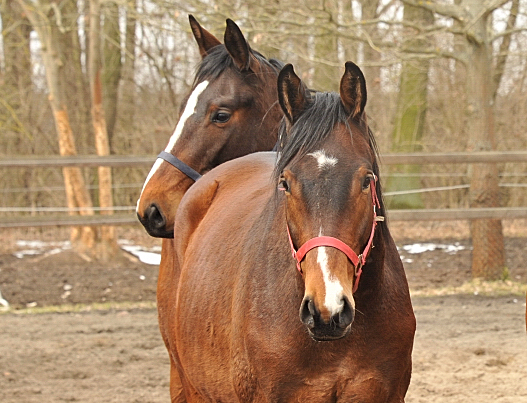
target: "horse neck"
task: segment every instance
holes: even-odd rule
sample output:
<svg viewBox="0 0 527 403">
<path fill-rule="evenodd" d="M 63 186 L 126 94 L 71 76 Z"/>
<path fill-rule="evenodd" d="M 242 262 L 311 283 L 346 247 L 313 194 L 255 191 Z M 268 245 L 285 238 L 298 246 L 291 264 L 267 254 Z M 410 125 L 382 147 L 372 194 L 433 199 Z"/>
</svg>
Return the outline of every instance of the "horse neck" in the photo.
<svg viewBox="0 0 527 403">
<path fill-rule="evenodd" d="M 385 222 L 381 222 L 377 227 L 376 234 L 373 243 L 374 246 L 363 269 L 359 287 L 356 294 L 355 299 L 358 310 L 364 313 L 372 310 L 376 310 L 388 303 L 391 304 L 395 295 L 399 295 L 404 288 L 407 287 L 406 276 L 394 241 Z"/>
<path fill-rule="evenodd" d="M 275 88 L 276 84 L 274 79 L 269 85 L 266 85 L 264 90 L 265 94 L 263 95 L 269 101 L 264 104 L 268 105 L 264 113 L 262 125 L 268 128 L 264 133 L 262 141 L 265 141 L 266 146 L 271 145 L 271 148 L 262 149 L 263 151 L 272 149 L 275 145 L 278 138 L 278 134 L 283 116 L 283 114 L 278 102 Z"/>
</svg>

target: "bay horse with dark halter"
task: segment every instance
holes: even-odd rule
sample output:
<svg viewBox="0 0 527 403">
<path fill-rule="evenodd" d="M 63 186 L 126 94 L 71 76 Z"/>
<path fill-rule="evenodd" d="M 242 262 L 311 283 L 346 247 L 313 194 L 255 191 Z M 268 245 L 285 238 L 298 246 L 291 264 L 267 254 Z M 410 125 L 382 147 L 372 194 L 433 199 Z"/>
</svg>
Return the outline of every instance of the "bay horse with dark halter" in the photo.
<svg viewBox="0 0 527 403">
<path fill-rule="evenodd" d="M 310 93 L 288 64 L 278 77 L 278 97 L 286 119 L 281 132 L 278 160 L 275 153 L 257 153 L 222 164 L 205 175 L 184 196 L 176 214 L 175 229 L 179 235 L 174 241 L 176 261 L 181 270 L 179 284 L 169 297 L 174 313 L 166 317 L 172 349 L 187 401 L 262 402 L 403 402 L 411 378 L 411 357 L 415 328 L 415 320 L 403 266 L 385 220 L 375 142 L 365 118 L 366 87 L 362 71 L 349 61 L 340 84 L 340 93 Z"/>
<path fill-rule="evenodd" d="M 161 334 L 169 352 L 171 348 L 166 327 L 167 316 L 172 314 L 173 308 L 169 303 L 172 290 L 177 289 L 179 270 L 174 261 L 173 234 L 175 212 L 183 195 L 200 175 L 225 161 L 253 152 L 272 149 L 276 143 L 279 124 L 282 114 L 278 103 L 276 80 L 282 64 L 275 60 L 267 60 L 259 53 L 251 49 L 238 26 L 232 20 L 227 20 L 223 44 L 197 22 L 193 16 L 189 16 L 191 30 L 198 45 L 201 59 L 192 88 L 182 104 L 179 121 L 167 146 L 160 154 L 147 177 L 137 204 L 137 212 L 139 219 L 150 235 L 163 238 L 157 290 L 158 315 Z M 174 366 L 174 361 L 171 356 L 170 386 L 172 402 L 185 402 L 178 373 Z"/>
<path fill-rule="evenodd" d="M 232 20 L 228 20 L 224 36 L 224 45 L 214 36 L 198 24 L 193 16 L 189 16 L 191 30 L 198 44 L 202 60 L 198 68 L 191 91 L 182 104 L 179 120 L 166 148 L 159 155 L 144 183 L 137 205 L 137 216 L 151 237 L 173 238 L 174 215 L 180 200 L 184 193 L 203 173 L 224 162 L 253 152 L 271 150 L 276 142 L 279 122 L 282 116 L 277 102 L 276 79 L 282 64 L 274 59 L 268 60 L 250 48 L 240 29 Z"/>
</svg>

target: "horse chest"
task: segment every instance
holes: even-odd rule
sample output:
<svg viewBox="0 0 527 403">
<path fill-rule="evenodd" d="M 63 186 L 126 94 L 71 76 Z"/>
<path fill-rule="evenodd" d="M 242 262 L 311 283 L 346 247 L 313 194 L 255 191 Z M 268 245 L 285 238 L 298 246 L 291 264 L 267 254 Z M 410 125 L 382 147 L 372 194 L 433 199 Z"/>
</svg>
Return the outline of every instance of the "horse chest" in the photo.
<svg viewBox="0 0 527 403">
<path fill-rule="evenodd" d="M 240 401 L 285 402 L 309 402 L 318 403 L 341 402 L 359 402 L 364 403 L 395 402 L 400 400 L 389 400 L 390 388 L 378 371 L 362 369 L 352 373 L 351 368 L 333 368 L 329 369 L 321 367 L 310 373 L 299 374 L 294 372 L 284 373 L 282 377 L 277 377 L 276 373 L 268 376 L 264 375 L 269 368 L 264 367 L 253 376 L 258 383 L 246 382 L 246 378 L 235 379 L 233 383 L 237 386 L 236 393 Z M 246 388 L 249 383 L 252 387 Z"/>
<path fill-rule="evenodd" d="M 404 396 L 410 378 L 412 333 L 392 343 L 390 334 L 381 326 L 382 320 L 358 320 L 354 331 L 343 340 L 330 342 L 315 342 L 311 340 L 296 317 L 282 318 L 291 324 L 287 331 L 283 331 L 251 324 L 252 332 L 244 334 L 240 344 L 243 348 L 236 361 L 244 364 L 239 367 L 243 371 L 236 371 L 234 384 L 238 384 L 237 395 L 246 397 L 240 401 L 261 401 L 254 396 L 267 396 L 262 401 L 308 402 L 404 402 Z M 404 321 L 403 316 L 391 315 L 397 321 Z"/>
</svg>

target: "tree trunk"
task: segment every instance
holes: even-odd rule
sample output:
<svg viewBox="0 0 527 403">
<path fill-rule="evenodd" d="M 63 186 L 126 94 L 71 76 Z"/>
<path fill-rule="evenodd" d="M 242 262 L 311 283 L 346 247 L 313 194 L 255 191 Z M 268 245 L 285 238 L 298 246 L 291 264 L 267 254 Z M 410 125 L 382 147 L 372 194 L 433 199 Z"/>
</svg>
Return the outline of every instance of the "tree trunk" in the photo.
<svg viewBox="0 0 527 403">
<path fill-rule="evenodd" d="M 492 44 L 488 41 L 488 21 L 490 13 L 480 13 L 482 4 L 475 0 L 469 0 L 472 15 L 481 15 L 467 31 L 467 78 L 466 83 L 467 103 L 466 116 L 470 151 L 487 151 L 495 149 L 493 110 L 492 106 L 493 84 L 491 49 Z M 471 221 L 471 232 L 473 244 L 472 263 L 472 271 L 473 277 L 494 280 L 501 278 L 505 267 L 504 241 L 501 221 L 493 219 L 483 219 Z M 479 164 L 471 168 L 471 181 L 469 195 L 470 207 L 500 207 L 500 202 L 498 180 L 498 170 L 496 164 Z"/>
<path fill-rule="evenodd" d="M 403 61 L 400 82 L 394 128 L 392 134 L 392 152 L 419 152 L 422 148 L 422 139 L 427 108 L 427 92 L 429 63 L 428 59 L 418 58 L 412 58 L 412 55 L 427 47 L 427 39 L 421 36 L 422 32 L 414 32 L 415 38 L 408 41 L 406 51 L 408 59 Z M 401 165 L 390 168 L 391 175 L 387 182 L 387 189 L 394 191 L 417 189 L 421 188 L 420 165 Z M 419 7 L 405 5 L 403 18 L 405 22 L 427 27 L 433 24 L 434 18 L 431 12 Z M 424 206 L 420 193 L 413 193 L 404 195 L 398 195 L 390 198 L 389 206 L 393 208 L 423 208 Z"/>
<path fill-rule="evenodd" d="M 314 89 L 324 91 L 337 91 L 340 78 L 340 67 L 334 67 L 338 65 L 338 58 L 337 37 L 331 29 L 324 29 L 327 24 L 335 24 L 331 21 L 318 20 L 315 24 L 319 29 L 314 38 L 314 58 L 315 62 L 313 66 L 314 69 L 313 84 Z M 318 1 L 313 2 L 314 9 L 319 9 L 324 7 L 325 12 L 331 15 L 337 15 L 338 5 L 336 0 L 329 0 L 322 3 Z"/>
<path fill-rule="evenodd" d="M 106 122 L 104 112 L 102 98 L 101 67 L 100 50 L 101 50 L 100 19 L 100 5 L 99 0 L 90 0 L 89 68 L 89 72 L 92 107 L 92 121 L 94 130 L 96 151 L 99 156 L 106 156 L 110 153 Z M 112 179 L 111 167 L 98 166 L 99 188 L 99 204 L 102 209 L 100 214 L 113 215 Z M 98 251 L 98 258 L 105 260 L 115 253 L 117 250 L 114 227 L 104 225 L 101 229 L 101 244 Z"/>
<path fill-rule="evenodd" d="M 126 18 L 126 26 L 125 43 L 124 62 L 122 68 L 122 77 L 119 98 L 119 125 L 123 133 L 133 133 L 137 131 L 134 128 L 134 116 L 135 108 L 136 88 L 134 80 L 135 60 L 136 33 L 136 2 L 135 0 L 128 3 Z M 122 152 L 126 152 L 133 147 L 130 145 L 134 142 L 135 137 L 128 135 L 124 138 L 120 138 L 120 147 Z M 111 144 L 113 151 L 117 148 Z"/>
<path fill-rule="evenodd" d="M 84 57 L 79 37 L 77 1 L 68 1 L 62 3 L 61 8 L 60 16 L 51 21 L 57 23 L 56 27 L 58 30 L 56 40 L 58 41 L 56 48 L 63 65 L 60 72 L 61 88 L 68 110 L 71 127 L 73 128 L 77 150 L 80 154 L 88 154 L 93 152 L 93 146 L 90 111 L 88 85 L 88 81 L 84 71 L 82 59 Z"/>
<path fill-rule="evenodd" d="M 19 109 L 26 99 L 26 95 L 31 89 L 31 59 L 29 43 L 31 28 L 28 20 L 23 17 L 23 11 L 19 4 L 14 0 L 6 0 L 0 6 L 0 11 L 2 20 L 3 34 L 4 71 L 3 84 L 1 87 L 1 94 L 4 101 L 8 103 L 11 110 L 18 114 Z M 19 119 L 20 122 L 26 119 Z"/>
<path fill-rule="evenodd" d="M 364 43 L 364 50 L 363 54 L 364 62 L 364 68 L 362 68 L 367 84 L 368 102 L 367 107 L 369 116 L 379 116 L 380 113 L 385 113 L 382 109 L 385 102 L 381 94 L 381 67 L 378 65 L 381 60 L 381 53 L 368 43 Z M 362 12 L 361 17 L 361 21 L 370 21 L 379 17 L 377 12 L 379 0 L 360 0 Z M 378 37 L 377 25 L 368 25 L 366 24 L 359 29 L 364 30 L 373 43 L 375 42 Z"/>
<path fill-rule="evenodd" d="M 108 141 L 111 149 L 114 130 L 116 122 L 118 99 L 118 92 L 122 69 L 121 54 L 121 46 L 119 24 L 119 9 L 116 3 L 111 2 L 103 4 L 104 24 L 103 68 L 102 79 L 103 100 L 104 110 L 104 116 L 106 119 L 106 129 L 108 137 Z"/>
<path fill-rule="evenodd" d="M 62 156 L 76 155 L 75 142 L 66 105 L 67 101 L 65 97 L 64 82 L 64 62 L 61 58 L 60 43 L 61 27 L 51 22 L 43 10 L 34 8 L 34 3 L 27 3 L 22 0 L 17 0 L 24 9 L 29 20 L 39 36 L 42 46 L 42 54 L 46 75 L 46 79 L 49 93 L 48 98 L 50 102 L 58 135 L 59 151 Z M 93 205 L 80 168 L 74 167 L 64 167 L 63 172 L 67 202 L 71 215 L 75 214 L 75 209 L 80 208 L 80 215 L 93 215 Z M 82 252 L 89 251 L 95 244 L 98 235 L 93 227 L 73 227 L 71 235 L 72 247 Z M 57 21 L 61 21 L 57 16 L 52 16 Z"/>
</svg>

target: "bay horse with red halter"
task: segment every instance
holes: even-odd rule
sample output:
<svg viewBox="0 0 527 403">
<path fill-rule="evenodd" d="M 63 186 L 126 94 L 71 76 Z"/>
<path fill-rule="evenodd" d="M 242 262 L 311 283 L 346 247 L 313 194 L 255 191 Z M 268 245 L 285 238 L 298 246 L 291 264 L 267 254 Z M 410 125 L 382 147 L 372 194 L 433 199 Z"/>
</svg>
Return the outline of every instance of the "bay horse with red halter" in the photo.
<svg viewBox="0 0 527 403">
<path fill-rule="evenodd" d="M 275 60 L 267 60 L 259 53 L 251 49 L 238 26 L 232 20 L 227 20 L 223 44 L 213 35 L 205 29 L 190 14 L 189 22 L 202 59 L 198 67 L 192 88 L 182 104 L 179 120 L 166 148 L 160 154 L 147 177 L 137 204 L 137 216 L 150 235 L 163 238 L 157 290 L 157 300 L 160 331 L 167 349 L 171 350 L 166 328 L 167 316 L 172 314 L 173 308 L 168 304 L 170 291 L 177 288 L 179 271 L 174 261 L 173 236 L 175 212 L 183 195 L 200 175 L 226 161 L 253 152 L 272 149 L 276 143 L 279 124 L 282 116 L 277 97 L 276 80 L 282 64 Z M 172 402 L 185 402 L 178 374 L 174 366 L 174 361 L 171 356 L 170 386 Z"/>
<path fill-rule="evenodd" d="M 355 64 L 348 62 L 340 84 L 340 93 L 313 93 L 307 90 L 290 65 L 283 68 L 278 79 L 278 97 L 286 118 L 281 130 L 278 153 L 257 153 L 222 164 L 205 175 L 184 195 L 176 215 L 174 245 L 181 280 L 170 296 L 173 314 L 165 317 L 174 358 L 188 402 L 220 401 L 229 402 L 403 402 L 411 378 L 411 356 L 416 323 L 403 266 L 385 220 L 375 142 L 365 118 L 366 86 L 363 74 Z"/>
</svg>

